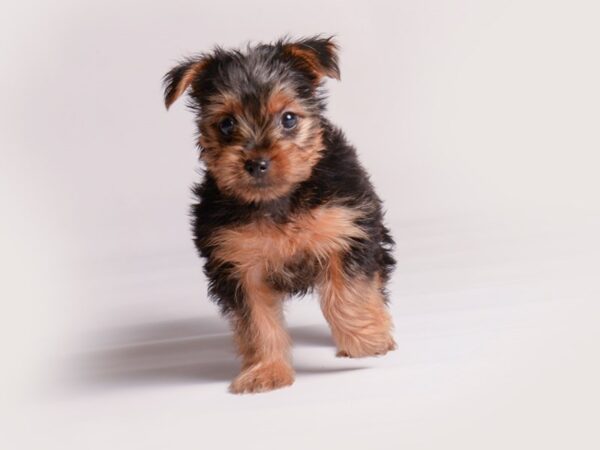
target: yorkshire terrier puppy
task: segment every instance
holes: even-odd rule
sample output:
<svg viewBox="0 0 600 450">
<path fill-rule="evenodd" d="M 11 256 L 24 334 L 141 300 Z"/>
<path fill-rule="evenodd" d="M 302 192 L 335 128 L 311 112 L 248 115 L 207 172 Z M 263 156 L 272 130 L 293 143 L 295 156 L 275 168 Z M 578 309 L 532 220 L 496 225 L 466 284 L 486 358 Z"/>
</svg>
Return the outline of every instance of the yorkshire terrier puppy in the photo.
<svg viewBox="0 0 600 450">
<path fill-rule="evenodd" d="M 319 36 L 295 41 L 284 39 L 272 44 L 252 45 L 242 51 L 217 48 L 212 52 L 187 59 L 165 75 L 164 82 L 167 108 L 189 88 L 190 105 L 197 114 L 200 157 L 206 168 L 203 181 L 192 190 L 199 201 L 192 208 L 194 242 L 205 263 L 210 295 L 231 321 L 242 362 L 241 372 L 229 387 L 233 393 L 266 391 L 293 384 L 294 379 L 290 350 L 290 340 L 283 323 L 283 302 L 287 297 L 314 291 L 319 293 L 322 311 L 331 329 L 339 356 L 356 358 L 383 354 L 395 348 L 385 286 L 395 265 L 392 250 L 394 243 L 383 221 L 382 205 L 352 146 L 348 144 L 342 132 L 325 118 L 323 84 L 326 77 L 340 79 L 337 44 L 331 39 Z"/>
</svg>

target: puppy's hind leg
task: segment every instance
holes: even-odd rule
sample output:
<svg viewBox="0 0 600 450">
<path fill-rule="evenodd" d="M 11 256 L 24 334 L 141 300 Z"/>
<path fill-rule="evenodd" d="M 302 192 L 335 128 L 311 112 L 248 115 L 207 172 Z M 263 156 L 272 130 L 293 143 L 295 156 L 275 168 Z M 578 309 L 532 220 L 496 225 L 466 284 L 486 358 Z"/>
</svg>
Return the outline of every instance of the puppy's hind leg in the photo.
<svg viewBox="0 0 600 450">
<path fill-rule="evenodd" d="M 320 289 L 321 299 L 321 307 L 325 317 L 329 324 L 338 349 L 337 356 L 348 357 L 362 357 L 378 355 L 382 355 L 397 348 L 392 335 L 392 321 L 383 296 L 379 274 L 371 278 L 359 275 L 351 277 L 344 273 L 343 265 L 340 256 L 334 255 L 330 259 L 325 276 Z"/>
</svg>

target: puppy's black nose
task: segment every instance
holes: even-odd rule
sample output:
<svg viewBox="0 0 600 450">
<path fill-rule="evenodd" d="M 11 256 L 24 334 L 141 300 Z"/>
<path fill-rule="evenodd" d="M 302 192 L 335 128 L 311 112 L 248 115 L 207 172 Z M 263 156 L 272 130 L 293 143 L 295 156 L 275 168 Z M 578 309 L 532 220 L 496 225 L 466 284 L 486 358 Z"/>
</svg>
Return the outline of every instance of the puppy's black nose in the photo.
<svg viewBox="0 0 600 450">
<path fill-rule="evenodd" d="M 244 165 L 245 169 L 248 173 L 254 177 L 260 177 L 265 175 L 268 170 L 269 166 L 269 160 L 262 158 L 251 160 L 247 160 Z"/>
</svg>

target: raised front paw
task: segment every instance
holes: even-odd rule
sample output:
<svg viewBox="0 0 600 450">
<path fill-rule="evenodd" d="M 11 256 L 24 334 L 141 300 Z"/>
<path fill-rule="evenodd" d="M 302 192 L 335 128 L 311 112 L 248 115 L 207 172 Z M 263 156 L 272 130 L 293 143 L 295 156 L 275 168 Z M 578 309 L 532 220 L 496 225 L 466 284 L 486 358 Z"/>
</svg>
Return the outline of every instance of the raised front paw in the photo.
<svg viewBox="0 0 600 450">
<path fill-rule="evenodd" d="M 364 339 L 356 339 L 346 340 L 342 346 L 341 345 L 336 355 L 337 357 L 356 358 L 375 356 L 380 356 L 396 349 L 396 344 L 394 340 L 390 335 L 385 338 L 380 340 Z"/>
<path fill-rule="evenodd" d="M 294 380 L 294 372 L 290 365 L 284 361 L 268 362 L 260 362 L 243 370 L 230 385 L 230 392 L 238 394 L 264 392 L 284 387 L 293 384 Z"/>
</svg>

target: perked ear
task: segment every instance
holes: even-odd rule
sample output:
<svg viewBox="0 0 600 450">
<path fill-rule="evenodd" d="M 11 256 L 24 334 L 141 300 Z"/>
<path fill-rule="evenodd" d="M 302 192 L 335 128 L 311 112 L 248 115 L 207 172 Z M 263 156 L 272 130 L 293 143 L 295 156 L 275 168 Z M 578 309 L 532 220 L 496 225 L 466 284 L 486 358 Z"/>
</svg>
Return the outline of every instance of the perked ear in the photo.
<svg viewBox="0 0 600 450">
<path fill-rule="evenodd" d="M 325 37 L 316 36 L 316 37 L 307 38 L 292 42 L 283 43 L 283 51 L 296 60 L 302 68 L 311 73 L 315 78 L 315 82 L 319 83 L 323 77 L 327 77 L 340 80 L 340 72 L 338 64 L 338 51 L 339 47 L 332 37 L 323 38 Z"/>
<path fill-rule="evenodd" d="M 202 56 L 197 58 L 189 59 L 170 70 L 163 78 L 164 94 L 165 105 L 167 109 L 183 94 L 197 76 L 206 68 L 208 60 Z"/>
</svg>

